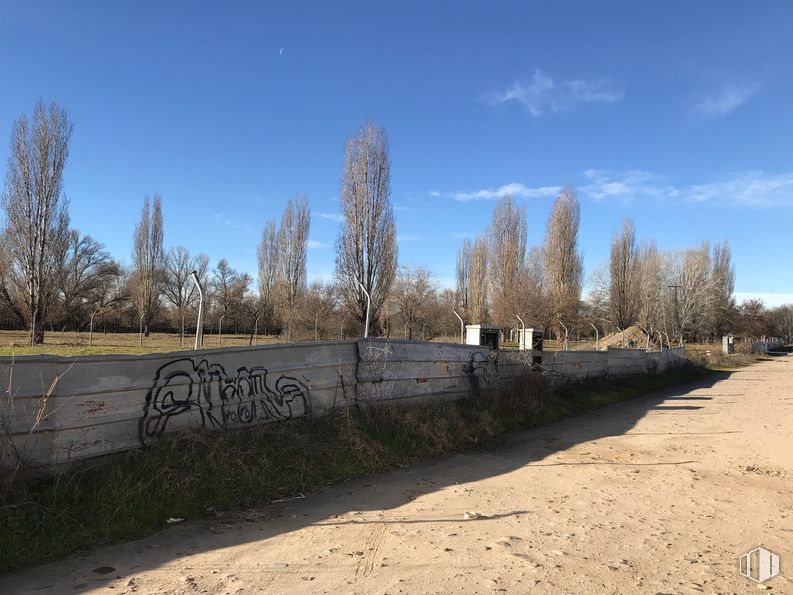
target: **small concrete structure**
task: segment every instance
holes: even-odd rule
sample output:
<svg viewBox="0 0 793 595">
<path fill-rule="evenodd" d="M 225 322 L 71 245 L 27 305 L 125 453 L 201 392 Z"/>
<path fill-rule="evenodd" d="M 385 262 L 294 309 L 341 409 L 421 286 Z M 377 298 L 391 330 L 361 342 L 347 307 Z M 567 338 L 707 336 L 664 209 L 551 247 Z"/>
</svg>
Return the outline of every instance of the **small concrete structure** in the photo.
<svg viewBox="0 0 793 595">
<path fill-rule="evenodd" d="M 544 332 L 539 329 L 527 328 L 518 330 L 519 351 L 531 351 L 531 360 L 533 369 L 540 369 L 542 365 L 543 347 L 543 342 Z"/>
<path fill-rule="evenodd" d="M 518 330 L 518 336 L 519 350 L 530 350 L 543 351 L 543 340 L 544 332 L 540 329 L 525 328 L 527 329 Z"/>
<path fill-rule="evenodd" d="M 466 325 L 466 339 L 465 344 L 470 345 L 486 346 L 493 350 L 498 349 L 499 345 L 500 327 L 493 325 L 479 324 L 481 325 Z"/>
<path fill-rule="evenodd" d="M 735 350 L 734 337 L 731 335 L 727 335 L 722 337 L 722 350 L 724 354 L 734 354 Z"/>
</svg>

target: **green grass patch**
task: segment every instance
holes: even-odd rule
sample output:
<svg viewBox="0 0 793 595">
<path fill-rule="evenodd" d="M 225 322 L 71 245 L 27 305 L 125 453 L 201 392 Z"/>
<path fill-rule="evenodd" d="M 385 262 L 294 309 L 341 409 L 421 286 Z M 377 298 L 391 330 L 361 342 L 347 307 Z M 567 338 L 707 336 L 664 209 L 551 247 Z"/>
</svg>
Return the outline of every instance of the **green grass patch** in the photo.
<svg viewBox="0 0 793 595">
<path fill-rule="evenodd" d="M 95 545 L 144 536 L 164 526 L 169 517 L 202 518 L 213 509 L 235 509 L 261 504 L 350 478 L 402 466 L 414 461 L 493 443 L 508 433 L 545 424 L 565 416 L 579 414 L 655 390 L 706 376 L 709 371 L 691 367 L 656 376 L 634 377 L 620 381 L 593 382 L 551 391 L 539 375 L 521 379 L 512 391 L 476 396 L 455 402 L 441 401 L 422 404 L 348 408 L 337 415 L 299 420 L 224 433 L 203 432 L 177 436 L 98 464 L 87 464 L 58 475 L 15 481 L 0 487 L 0 573 L 63 556 Z"/>
</svg>

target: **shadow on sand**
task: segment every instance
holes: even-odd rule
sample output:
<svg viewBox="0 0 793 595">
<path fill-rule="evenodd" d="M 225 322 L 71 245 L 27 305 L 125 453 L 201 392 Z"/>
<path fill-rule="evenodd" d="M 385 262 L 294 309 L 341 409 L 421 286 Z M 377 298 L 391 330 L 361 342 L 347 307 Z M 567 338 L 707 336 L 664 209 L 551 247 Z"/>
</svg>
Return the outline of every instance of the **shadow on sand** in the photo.
<svg viewBox="0 0 793 595">
<path fill-rule="evenodd" d="M 644 415 L 702 415 L 700 403 L 713 398 L 706 395 L 690 395 L 692 391 L 706 389 L 730 376 L 730 372 L 720 372 L 703 379 L 639 396 L 580 416 L 566 418 L 542 427 L 509 435 L 503 444 L 429 460 L 404 468 L 343 482 L 297 498 L 246 511 L 226 513 L 218 518 L 180 523 L 136 541 L 111 545 L 80 553 L 63 560 L 3 577 L 0 582 L 2 592 L 59 592 L 70 589 L 80 590 L 98 587 L 125 575 L 149 571 L 180 557 L 267 539 L 311 525 L 460 522 L 460 515 L 450 518 L 448 512 L 419 518 L 387 513 L 423 495 L 446 488 L 504 474 L 529 464 L 540 467 L 570 465 L 622 465 L 626 467 L 692 464 L 691 460 L 645 463 L 615 462 L 541 462 L 550 455 L 582 443 L 620 435 L 651 436 L 674 436 L 677 432 L 629 432 Z M 519 515 L 527 511 L 509 511 L 485 516 L 475 522 L 488 522 L 502 517 Z M 51 570 L 56 568 L 60 576 L 69 576 L 73 584 L 55 584 Z M 338 518 L 354 511 L 362 513 L 360 518 Z M 365 512 L 387 512 L 373 520 Z M 705 434 L 726 434 L 739 432 L 701 432 Z M 689 436 L 695 432 L 678 432 Z M 269 545 L 262 543 L 263 553 Z"/>
</svg>

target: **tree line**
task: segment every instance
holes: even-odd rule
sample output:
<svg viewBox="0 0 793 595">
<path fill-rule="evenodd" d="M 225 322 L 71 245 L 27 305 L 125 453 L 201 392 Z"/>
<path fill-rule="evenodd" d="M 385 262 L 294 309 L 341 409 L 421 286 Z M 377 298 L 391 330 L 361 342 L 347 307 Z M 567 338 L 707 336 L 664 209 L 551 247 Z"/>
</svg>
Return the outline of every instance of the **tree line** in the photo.
<svg viewBox="0 0 793 595">
<path fill-rule="evenodd" d="M 146 196 L 134 232 L 130 266 L 122 266 L 100 242 L 70 226 L 69 204 L 62 187 L 73 127 L 63 107 L 38 101 L 29 119 L 25 114 L 13 123 L 5 182 L 0 200 L 4 217 L 0 234 L 0 317 L 30 330 L 32 342 L 42 342 L 45 330 L 84 330 L 91 322 L 113 320 L 120 326 L 149 333 L 156 323 L 166 321 L 176 330 L 196 324 L 199 294 L 190 274 L 195 271 L 205 291 L 206 322 L 229 332 L 276 334 L 288 341 L 317 340 L 360 335 L 369 309 L 371 335 L 429 339 L 439 336 L 456 336 L 456 311 L 470 324 L 492 322 L 508 334 L 520 316 L 527 324 L 560 336 L 563 331 L 586 336 L 593 324 L 603 333 L 638 325 L 657 343 L 712 339 L 727 332 L 777 331 L 789 335 L 793 321 L 788 307 L 766 312 L 758 302 L 737 307 L 732 297 L 735 276 L 727 242 L 668 252 L 659 251 L 652 240 L 639 241 L 629 220 L 612 237 L 609 263 L 591 274 L 589 295 L 583 298 L 584 272 L 579 246 L 580 206 L 573 187 L 565 186 L 553 203 L 542 244 L 529 247 L 525 209 L 508 195 L 495 203 L 489 227 L 475 238 L 463 240 L 456 257 L 456 288 L 441 289 L 436 276 L 427 268 L 398 266 L 396 227 L 391 200 L 391 169 L 386 131 L 367 120 L 345 141 L 340 186 L 342 221 L 336 243 L 336 272 L 333 282 L 307 282 L 306 263 L 311 217 L 307 196 L 299 193 L 288 199 L 281 217 L 264 223 L 257 251 L 257 279 L 235 269 L 222 257 L 212 266 L 207 254 L 192 254 L 183 245 L 166 248 L 161 195 Z"/>
</svg>

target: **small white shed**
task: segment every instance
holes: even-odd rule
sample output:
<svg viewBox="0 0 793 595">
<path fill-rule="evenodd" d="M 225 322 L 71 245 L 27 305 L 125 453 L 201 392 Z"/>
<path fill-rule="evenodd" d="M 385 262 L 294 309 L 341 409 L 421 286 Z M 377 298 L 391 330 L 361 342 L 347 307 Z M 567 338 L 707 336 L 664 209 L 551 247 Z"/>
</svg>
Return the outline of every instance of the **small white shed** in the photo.
<svg viewBox="0 0 793 595">
<path fill-rule="evenodd" d="M 494 325 L 481 324 L 477 325 L 466 325 L 466 344 L 471 345 L 487 346 L 491 349 L 499 349 L 499 343 L 500 328 Z"/>
</svg>

